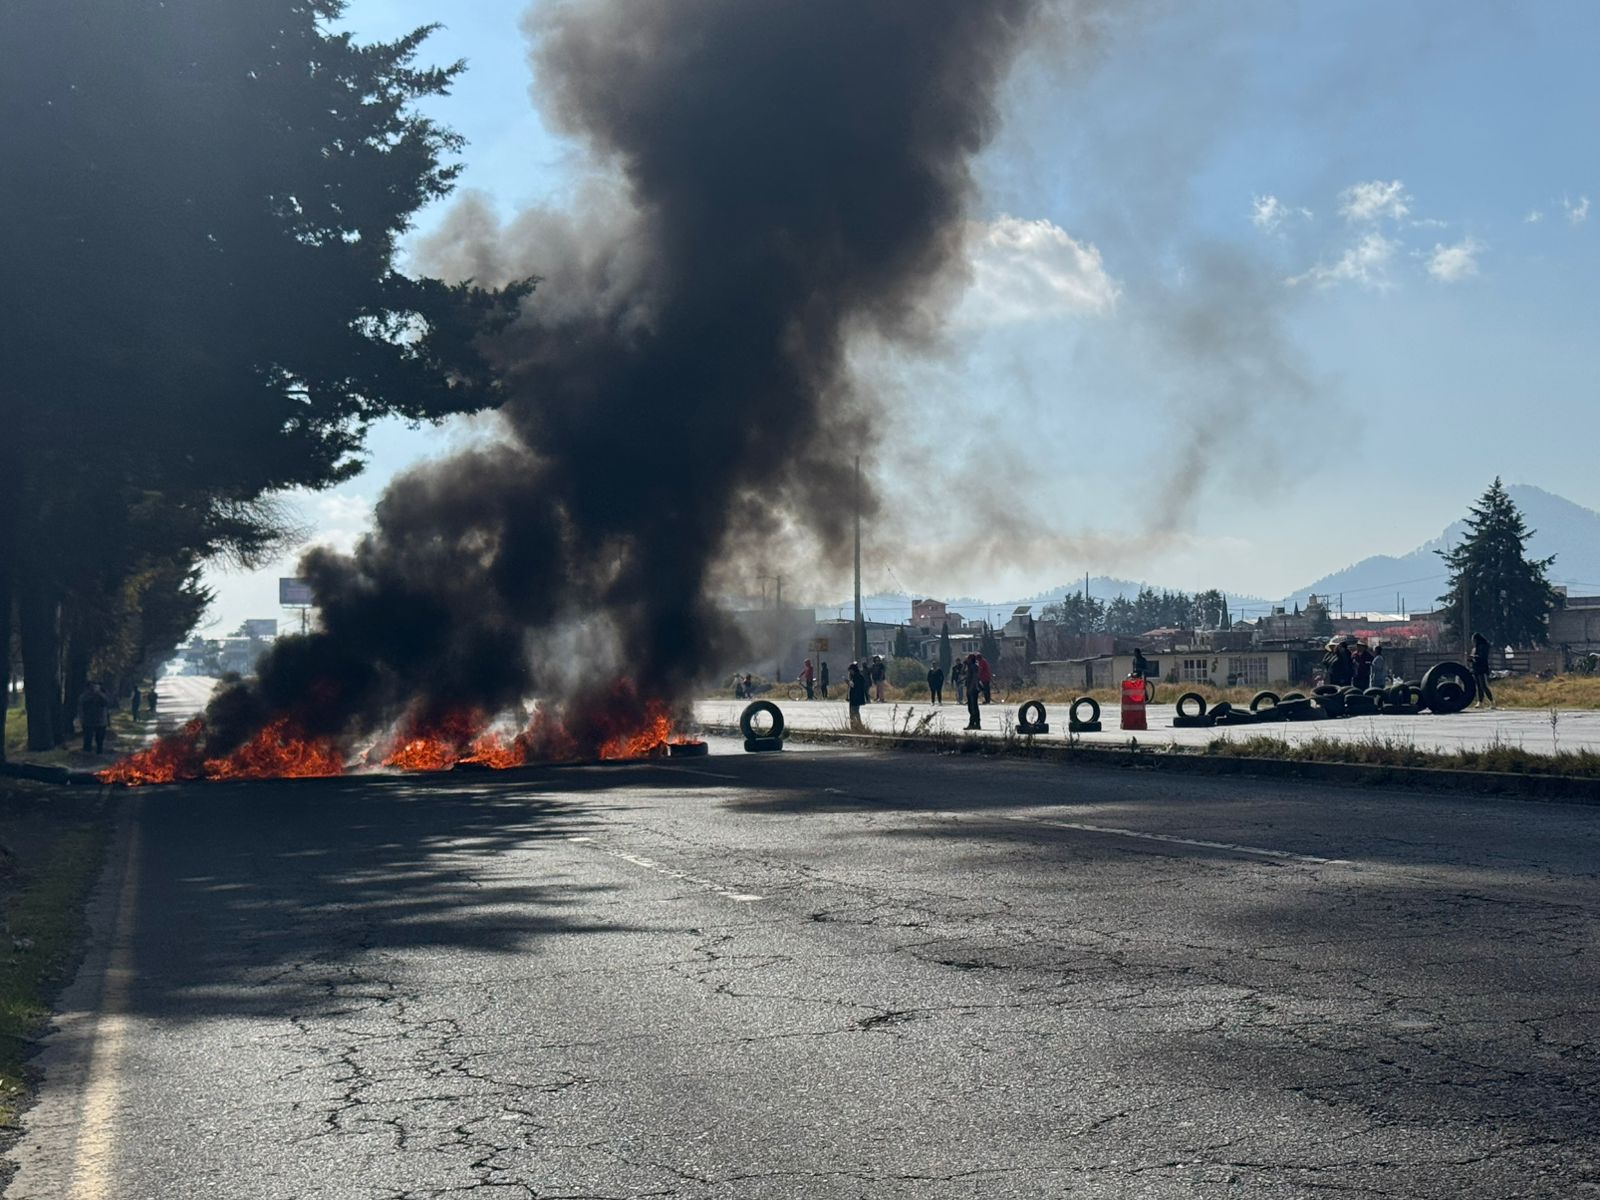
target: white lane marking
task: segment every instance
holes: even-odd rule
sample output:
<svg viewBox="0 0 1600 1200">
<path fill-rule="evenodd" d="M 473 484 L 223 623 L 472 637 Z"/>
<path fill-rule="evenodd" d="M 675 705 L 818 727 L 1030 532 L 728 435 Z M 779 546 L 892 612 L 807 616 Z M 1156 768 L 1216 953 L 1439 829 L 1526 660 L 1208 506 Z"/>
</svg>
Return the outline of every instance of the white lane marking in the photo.
<svg viewBox="0 0 1600 1200">
<path fill-rule="evenodd" d="M 1335 859 L 1270 848 L 1184 837 L 1123 828 L 1018 815 L 990 814 L 1000 819 L 1020 824 L 1039 825 L 1163 843 L 1204 848 L 1322 866 L 1344 866 L 1353 865 L 1347 860 Z M 963 814 L 947 813 L 943 815 L 962 820 Z"/>
<path fill-rule="evenodd" d="M 127 855 L 98 1018 L 80 1118 L 73 1195 L 80 1200 L 102 1200 L 115 1194 L 113 1187 L 114 1122 L 119 1104 L 121 1069 L 128 1033 L 128 997 L 133 975 L 132 953 L 135 912 L 138 898 L 141 828 L 136 811 L 127 846 Z"/>
<path fill-rule="evenodd" d="M 737 775 L 674 765 L 651 763 L 651 767 L 658 770 L 671 771 L 724 779 L 737 779 Z"/>
<path fill-rule="evenodd" d="M 648 858 L 610 847 L 588 836 L 573 836 L 568 841 L 587 844 L 607 855 L 646 869 L 669 878 L 694 885 L 730 901 L 744 903 L 764 900 L 763 896 L 740 891 L 711 880 L 666 866 Z"/>
</svg>

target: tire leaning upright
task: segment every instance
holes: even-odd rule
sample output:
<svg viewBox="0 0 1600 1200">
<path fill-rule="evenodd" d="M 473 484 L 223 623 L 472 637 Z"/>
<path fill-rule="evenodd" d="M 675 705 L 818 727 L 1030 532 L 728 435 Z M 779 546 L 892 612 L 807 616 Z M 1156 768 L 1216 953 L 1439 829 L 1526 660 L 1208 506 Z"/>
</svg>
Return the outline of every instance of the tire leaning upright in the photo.
<svg viewBox="0 0 1600 1200">
<path fill-rule="evenodd" d="M 781 709 L 771 701 L 759 700 L 748 704 L 741 714 L 739 722 L 741 732 L 746 741 L 770 738 L 781 739 L 783 735 L 785 724 Z M 757 731 L 753 722 L 755 717 L 764 713 L 771 719 L 771 728 Z"/>
</svg>

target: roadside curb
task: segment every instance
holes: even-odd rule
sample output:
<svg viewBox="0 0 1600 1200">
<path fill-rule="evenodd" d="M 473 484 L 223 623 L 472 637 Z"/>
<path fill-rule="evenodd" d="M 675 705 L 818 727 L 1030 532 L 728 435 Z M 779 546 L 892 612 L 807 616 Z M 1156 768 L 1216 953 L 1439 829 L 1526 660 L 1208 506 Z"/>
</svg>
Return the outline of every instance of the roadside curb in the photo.
<svg viewBox="0 0 1600 1200">
<path fill-rule="evenodd" d="M 1214 776 L 1242 776 L 1368 787 L 1397 787 L 1422 791 L 1465 790 L 1497 797 L 1527 799 L 1600 807 L 1600 780 L 1569 776 L 1462 770 L 1443 768 L 1313 761 L 1133 749 L 1042 741 L 1024 736 L 1012 740 L 855 733 L 790 728 L 785 731 L 785 739 L 877 749 L 1018 757 L 1088 766 L 1167 771 Z M 701 727 L 711 733 L 737 735 L 737 727 L 709 723 Z"/>
</svg>

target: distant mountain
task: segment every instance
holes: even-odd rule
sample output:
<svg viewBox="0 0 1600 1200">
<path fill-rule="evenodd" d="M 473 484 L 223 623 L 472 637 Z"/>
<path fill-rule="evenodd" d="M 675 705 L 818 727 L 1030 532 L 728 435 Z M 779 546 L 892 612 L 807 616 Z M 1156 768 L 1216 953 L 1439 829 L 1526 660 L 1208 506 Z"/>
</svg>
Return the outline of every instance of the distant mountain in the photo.
<svg viewBox="0 0 1600 1200">
<path fill-rule="evenodd" d="M 1345 611 L 1394 611 L 1397 595 L 1403 598 L 1407 611 L 1431 610 L 1448 584 L 1448 573 L 1437 551 L 1454 547 L 1466 533 L 1464 518 L 1450 525 L 1438 536 L 1406 554 L 1372 556 L 1326 576 L 1292 594 L 1283 602 L 1303 604 L 1310 593 L 1332 597 L 1336 605 L 1342 596 Z M 1551 583 L 1567 585 L 1573 594 L 1600 594 L 1600 514 L 1537 487 L 1518 484 L 1506 488 L 1533 533 L 1528 550 L 1534 557 L 1557 557 L 1550 573 Z"/>
</svg>

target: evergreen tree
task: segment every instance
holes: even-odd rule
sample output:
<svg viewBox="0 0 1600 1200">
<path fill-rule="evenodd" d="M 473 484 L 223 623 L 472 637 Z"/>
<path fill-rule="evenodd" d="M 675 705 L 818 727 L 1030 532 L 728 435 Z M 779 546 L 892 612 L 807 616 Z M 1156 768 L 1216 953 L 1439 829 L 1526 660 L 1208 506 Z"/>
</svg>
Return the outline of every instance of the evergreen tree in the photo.
<svg viewBox="0 0 1600 1200">
<path fill-rule="evenodd" d="M 1450 568 L 1450 592 L 1439 598 L 1447 627 L 1465 643 L 1475 631 L 1485 634 L 1492 646 L 1544 644 L 1548 639 L 1548 614 L 1560 601 L 1548 581 L 1547 572 L 1555 558 L 1529 559 L 1525 545 L 1534 531 L 1527 529 L 1523 518 L 1497 477 L 1469 513 L 1466 537 L 1452 550 L 1438 552 Z M 1469 610 L 1463 614 L 1463 597 Z"/>
<path fill-rule="evenodd" d="M 912 658 L 912 653 L 906 626 L 902 625 L 897 627 L 893 645 L 893 656 L 897 658 Z"/>
<path fill-rule="evenodd" d="M 1000 654 L 1000 647 L 991 627 L 985 623 L 980 643 L 980 652 L 993 668 L 998 665 Z"/>
<path fill-rule="evenodd" d="M 942 623 L 938 649 L 938 666 L 948 680 L 950 675 L 953 661 L 953 655 L 949 635 L 948 622 Z"/>
<path fill-rule="evenodd" d="M 99 651 L 100 623 L 84 616 L 125 592 L 114 571 L 181 570 L 214 548 L 172 526 L 172 542 L 128 556 L 105 515 L 145 503 L 235 510 L 281 487 L 325 487 L 357 473 L 365 427 L 387 414 L 426 421 L 495 404 L 499 390 L 477 336 L 511 317 L 526 285 L 494 293 L 400 273 L 395 252 L 417 209 L 451 190 L 461 139 L 420 113 L 416 103 L 447 92 L 462 65 L 431 69 L 415 62 L 428 28 L 386 43 L 363 44 L 336 29 L 343 0 L 154 0 L 108 5 L 96 0 L 10 0 L 0 6 L 0 113 L 0 210 L 0 326 L 0 594 L 0 609 L 15 599 L 29 694 L 29 747 L 43 750 L 61 737 L 60 693 Z M 270 521 L 244 542 L 272 536 Z"/>
<path fill-rule="evenodd" d="M 1227 601 L 1226 595 L 1223 593 L 1222 602 L 1220 624 L 1220 628 L 1225 631 L 1231 630 L 1232 626 L 1232 620 Z"/>
<path fill-rule="evenodd" d="M 1138 614 L 1133 603 L 1126 596 L 1118 595 L 1105 608 L 1105 632 L 1117 635 L 1128 635 L 1141 632 L 1150 626 L 1139 627 Z"/>
</svg>

